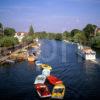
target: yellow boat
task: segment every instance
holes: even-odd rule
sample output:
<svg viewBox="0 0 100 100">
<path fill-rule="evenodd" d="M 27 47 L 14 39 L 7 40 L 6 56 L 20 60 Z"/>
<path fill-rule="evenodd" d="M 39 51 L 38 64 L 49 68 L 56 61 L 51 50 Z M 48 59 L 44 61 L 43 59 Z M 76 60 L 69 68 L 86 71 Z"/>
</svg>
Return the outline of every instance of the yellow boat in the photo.
<svg viewBox="0 0 100 100">
<path fill-rule="evenodd" d="M 54 86 L 52 93 L 52 98 L 55 99 L 63 99 L 65 92 L 65 86 L 62 84 L 58 84 Z"/>
<path fill-rule="evenodd" d="M 41 64 L 40 67 L 44 68 L 42 69 L 47 69 L 51 70 L 53 68 L 47 64 Z"/>
<path fill-rule="evenodd" d="M 30 62 L 34 62 L 36 60 L 34 56 L 33 55 L 29 55 L 28 58 L 29 63 Z"/>
</svg>

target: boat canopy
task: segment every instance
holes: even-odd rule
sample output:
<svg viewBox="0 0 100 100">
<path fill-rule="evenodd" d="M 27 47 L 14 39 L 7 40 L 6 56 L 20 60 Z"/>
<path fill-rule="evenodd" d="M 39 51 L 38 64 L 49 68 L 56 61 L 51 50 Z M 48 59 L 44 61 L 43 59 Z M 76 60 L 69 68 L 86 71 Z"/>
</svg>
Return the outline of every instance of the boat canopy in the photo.
<svg viewBox="0 0 100 100">
<path fill-rule="evenodd" d="M 62 84 L 58 84 L 54 86 L 52 93 L 52 98 L 59 99 L 63 99 L 65 91 L 65 86 Z"/>
<path fill-rule="evenodd" d="M 50 75 L 50 70 L 48 69 L 43 69 L 42 74 L 46 76 L 46 77 Z"/>
<path fill-rule="evenodd" d="M 39 83 L 44 84 L 45 80 L 46 80 L 46 76 L 44 75 L 38 75 L 35 80 L 34 84 L 38 84 Z"/>
</svg>

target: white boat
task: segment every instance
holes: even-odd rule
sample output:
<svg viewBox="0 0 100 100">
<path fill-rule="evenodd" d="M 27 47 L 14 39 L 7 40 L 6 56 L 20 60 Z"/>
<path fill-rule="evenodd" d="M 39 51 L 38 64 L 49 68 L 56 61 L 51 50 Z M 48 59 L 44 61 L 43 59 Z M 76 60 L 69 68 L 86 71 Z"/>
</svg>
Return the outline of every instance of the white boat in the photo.
<svg viewBox="0 0 100 100">
<path fill-rule="evenodd" d="M 34 63 L 38 66 L 40 66 L 42 63 L 43 62 L 37 61 Z"/>
<path fill-rule="evenodd" d="M 46 76 L 44 75 L 38 75 L 35 80 L 34 84 L 40 84 L 38 83 L 44 84 L 46 79 Z"/>
<path fill-rule="evenodd" d="M 69 41 L 67 40 L 63 40 L 63 42 L 69 43 Z"/>
<path fill-rule="evenodd" d="M 43 69 L 42 71 L 42 75 L 45 75 L 46 77 L 50 75 L 50 70 L 48 69 Z"/>
<path fill-rule="evenodd" d="M 6 63 L 15 63 L 15 61 L 13 60 L 8 60 L 7 58 Z"/>
<path fill-rule="evenodd" d="M 89 47 L 83 47 L 82 45 L 78 45 L 78 49 L 77 54 L 82 57 L 86 60 L 95 60 L 96 58 L 96 52 L 94 51 Z"/>
</svg>

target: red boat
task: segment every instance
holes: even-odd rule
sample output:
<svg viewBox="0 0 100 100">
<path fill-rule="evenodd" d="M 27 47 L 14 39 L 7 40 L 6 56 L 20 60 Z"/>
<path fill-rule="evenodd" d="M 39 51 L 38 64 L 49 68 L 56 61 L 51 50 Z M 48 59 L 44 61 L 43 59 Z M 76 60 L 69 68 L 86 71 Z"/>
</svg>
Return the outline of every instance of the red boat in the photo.
<svg viewBox="0 0 100 100">
<path fill-rule="evenodd" d="M 37 84 L 36 83 L 35 88 L 37 92 L 40 97 L 40 98 L 44 98 L 51 97 L 51 95 L 50 91 L 49 91 L 47 86 L 44 84 L 39 84 L 41 83 Z"/>
<path fill-rule="evenodd" d="M 53 85 L 59 84 L 63 83 L 61 80 L 54 76 L 51 75 L 47 77 L 48 81 Z"/>
</svg>

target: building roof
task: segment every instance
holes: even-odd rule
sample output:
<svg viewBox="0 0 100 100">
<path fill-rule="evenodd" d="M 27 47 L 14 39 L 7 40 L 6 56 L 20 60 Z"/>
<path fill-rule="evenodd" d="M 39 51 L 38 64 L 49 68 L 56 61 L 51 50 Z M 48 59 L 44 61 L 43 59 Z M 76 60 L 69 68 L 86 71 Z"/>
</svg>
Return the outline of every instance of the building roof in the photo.
<svg viewBox="0 0 100 100">
<path fill-rule="evenodd" d="M 17 32 L 15 33 L 19 36 L 23 33 L 25 34 L 23 35 L 27 35 L 29 33 L 25 32 Z"/>
</svg>

